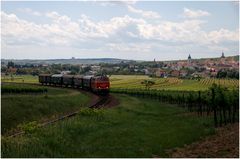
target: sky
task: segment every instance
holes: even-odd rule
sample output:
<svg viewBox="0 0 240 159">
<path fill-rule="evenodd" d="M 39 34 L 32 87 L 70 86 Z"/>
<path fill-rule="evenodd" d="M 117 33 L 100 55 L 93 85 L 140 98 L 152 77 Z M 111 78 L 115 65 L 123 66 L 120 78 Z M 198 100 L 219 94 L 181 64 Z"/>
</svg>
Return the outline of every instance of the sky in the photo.
<svg viewBox="0 0 240 159">
<path fill-rule="evenodd" d="M 219 57 L 223 51 L 226 56 L 239 55 L 239 2 L 221 1 L 214 1 L 210 2 L 204 1 L 174 1 L 113 1 L 54 1 L 50 2 L 44 1 L 37 2 L 31 1 L 1 1 L 1 58 L 8 59 L 67 59 L 72 57 L 79 58 L 114 58 L 138 60 L 151 60 L 155 59 L 159 61 L 185 59 L 191 54 L 192 58 Z"/>
</svg>

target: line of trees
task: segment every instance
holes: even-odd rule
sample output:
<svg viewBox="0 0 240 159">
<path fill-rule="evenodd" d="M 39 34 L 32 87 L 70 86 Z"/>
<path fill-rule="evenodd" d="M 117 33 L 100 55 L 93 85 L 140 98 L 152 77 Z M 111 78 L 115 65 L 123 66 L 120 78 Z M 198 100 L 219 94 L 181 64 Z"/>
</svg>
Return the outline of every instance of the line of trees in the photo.
<svg viewBox="0 0 240 159">
<path fill-rule="evenodd" d="M 150 98 L 158 100 L 162 102 L 167 102 L 172 104 L 176 104 L 182 107 L 186 108 L 191 112 L 197 112 L 197 114 L 201 116 L 206 115 L 211 115 L 213 116 L 215 127 L 224 125 L 222 124 L 233 123 L 238 121 L 239 111 L 239 93 L 238 89 L 230 90 L 219 85 L 214 84 L 206 91 L 181 91 L 159 90 L 135 89 L 112 89 L 109 91 L 116 93 L 121 93 L 128 94 L 139 97 L 144 98 Z"/>
<path fill-rule="evenodd" d="M 219 70 L 216 77 L 219 78 L 228 78 L 239 79 L 239 71 L 234 69 L 230 70 L 222 69 L 220 70 Z"/>
</svg>

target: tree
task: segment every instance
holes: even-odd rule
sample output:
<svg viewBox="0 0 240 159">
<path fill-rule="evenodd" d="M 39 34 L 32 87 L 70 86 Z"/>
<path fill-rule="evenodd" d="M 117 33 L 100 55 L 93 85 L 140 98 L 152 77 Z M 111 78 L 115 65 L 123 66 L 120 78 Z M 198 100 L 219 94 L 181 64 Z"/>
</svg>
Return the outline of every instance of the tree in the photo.
<svg viewBox="0 0 240 159">
<path fill-rule="evenodd" d="M 239 71 L 237 70 L 233 70 L 235 69 L 231 70 L 222 69 L 220 70 L 219 70 L 216 77 L 219 78 L 234 78 L 239 79 Z"/>
<path fill-rule="evenodd" d="M 1 72 L 4 73 L 7 71 L 7 67 L 3 66 L 1 68 Z"/>
<path fill-rule="evenodd" d="M 22 68 L 18 68 L 16 72 L 16 74 L 20 75 L 27 74 L 27 73 L 26 69 Z"/>
<path fill-rule="evenodd" d="M 82 74 L 83 74 L 91 70 L 91 67 L 89 66 L 85 67 L 84 66 L 80 72 Z"/>
<path fill-rule="evenodd" d="M 145 85 L 146 89 L 150 89 L 151 86 L 155 84 L 155 82 L 153 82 L 155 81 L 145 80 L 140 83 L 144 85 Z"/>
<path fill-rule="evenodd" d="M 10 61 L 9 61 L 7 65 L 8 68 L 12 67 L 13 69 L 14 67 L 14 62 Z"/>
</svg>

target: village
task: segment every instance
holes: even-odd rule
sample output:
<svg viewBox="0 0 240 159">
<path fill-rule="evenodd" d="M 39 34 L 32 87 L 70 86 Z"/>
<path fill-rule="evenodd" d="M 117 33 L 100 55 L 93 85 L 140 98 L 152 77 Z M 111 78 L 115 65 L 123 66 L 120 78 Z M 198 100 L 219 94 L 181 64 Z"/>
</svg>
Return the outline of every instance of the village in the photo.
<svg viewBox="0 0 240 159">
<path fill-rule="evenodd" d="M 153 77 L 167 78 L 168 77 L 187 78 L 191 79 L 196 78 L 209 78 L 213 77 L 222 78 L 234 78 L 238 79 L 239 75 L 239 63 L 238 56 L 225 57 L 223 51 L 220 58 L 194 59 L 189 54 L 186 60 L 172 61 L 156 61 L 155 59 L 152 61 L 132 61 L 134 60 L 124 61 L 124 60 L 117 63 L 106 63 L 102 62 L 97 64 L 60 64 L 56 63 L 52 64 L 31 64 L 27 63 L 23 64 L 18 64 L 11 61 L 1 63 L 1 68 L 2 76 L 9 75 L 23 75 L 25 74 L 38 75 L 42 73 L 48 73 L 55 74 L 53 73 L 70 74 L 75 74 L 94 75 L 105 74 L 112 75 L 116 74 L 127 75 L 147 75 Z M 75 60 L 73 58 L 68 60 Z"/>
</svg>

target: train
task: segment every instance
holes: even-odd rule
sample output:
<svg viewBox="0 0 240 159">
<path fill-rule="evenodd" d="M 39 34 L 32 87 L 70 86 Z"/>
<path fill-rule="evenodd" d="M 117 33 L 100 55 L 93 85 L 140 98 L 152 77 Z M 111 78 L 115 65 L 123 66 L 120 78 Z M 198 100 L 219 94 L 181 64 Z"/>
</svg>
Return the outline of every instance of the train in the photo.
<svg viewBox="0 0 240 159">
<path fill-rule="evenodd" d="M 109 93 L 110 86 L 110 82 L 108 77 L 104 75 L 102 76 L 94 76 L 90 75 L 86 76 L 80 75 L 71 75 L 53 74 L 40 74 L 39 77 L 39 83 L 41 83 L 43 85 L 49 85 L 70 87 L 75 88 L 79 88 L 90 91 L 97 94 L 106 95 Z"/>
</svg>

